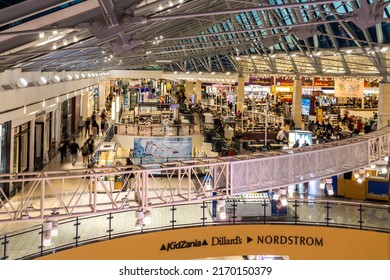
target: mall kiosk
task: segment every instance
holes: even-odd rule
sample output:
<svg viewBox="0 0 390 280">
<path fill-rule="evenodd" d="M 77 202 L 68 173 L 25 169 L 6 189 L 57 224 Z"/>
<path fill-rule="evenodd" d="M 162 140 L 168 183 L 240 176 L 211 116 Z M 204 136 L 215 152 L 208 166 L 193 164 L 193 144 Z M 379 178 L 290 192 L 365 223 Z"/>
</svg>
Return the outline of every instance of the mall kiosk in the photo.
<svg viewBox="0 0 390 280">
<path fill-rule="evenodd" d="M 101 172 L 102 174 L 97 182 L 93 182 L 93 191 L 96 187 L 97 192 L 107 192 L 121 191 L 123 186 L 123 177 L 119 175 L 104 175 L 104 172 L 110 172 L 112 167 L 116 166 L 116 156 L 118 147 L 117 143 L 113 142 L 101 142 L 98 146 L 94 154 L 94 166 L 102 168 L 106 167 L 108 169 L 100 169 L 96 172 Z"/>
</svg>

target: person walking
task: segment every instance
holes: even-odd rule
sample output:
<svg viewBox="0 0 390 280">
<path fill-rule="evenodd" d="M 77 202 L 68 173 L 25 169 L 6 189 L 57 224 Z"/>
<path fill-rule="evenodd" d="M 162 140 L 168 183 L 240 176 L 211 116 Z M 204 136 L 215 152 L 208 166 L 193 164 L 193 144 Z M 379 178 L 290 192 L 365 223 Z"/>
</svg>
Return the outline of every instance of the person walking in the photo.
<svg viewBox="0 0 390 280">
<path fill-rule="evenodd" d="M 92 135 L 90 135 L 86 142 L 88 146 L 89 150 L 89 155 L 92 155 L 93 154 L 94 146 L 94 140 Z"/>
<path fill-rule="evenodd" d="M 61 163 L 63 163 L 63 162 L 66 158 L 67 157 L 68 145 L 67 141 L 63 141 L 60 146 L 59 149 L 61 156 Z"/>
<path fill-rule="evenodd" d="M 90 129 L 91 121 L 89 117 L 85 120 L 84 124 L 85 130 L 85 137 L 90 134 Z"/>
<path fill-rule="evenodd" d="M 75 139 L 73 139 L 71 144 L 69 145 L 69 149 L 71 156 L 72 161 L 72 165 L 74 166 L 77 160 L 78 153 L 80 150 L 80 148 L 78 144 L 77 144 Z"/>
<path fill-rule="evenodd" d="M 99 126 L 96 120 L 93 120 L 92 123 L 92 134 L 93 138 L 95 138 L 99 136 Z"/>
</svg>

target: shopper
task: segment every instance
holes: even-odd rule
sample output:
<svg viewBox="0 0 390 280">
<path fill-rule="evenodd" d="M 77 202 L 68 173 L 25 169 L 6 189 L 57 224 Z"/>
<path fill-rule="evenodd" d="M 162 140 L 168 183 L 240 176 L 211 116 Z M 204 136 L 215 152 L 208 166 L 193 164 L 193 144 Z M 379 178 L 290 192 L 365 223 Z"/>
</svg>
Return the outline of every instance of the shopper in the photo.
<svg viewBox="0 0 390 280">
<path fill-rule="evenodd" d="M 72 165 L 74 166 L 77 160 L 78 153 L 80 150 L 80 148 L 78 144 L 77 144 L 75 139 L 73 139 L 71 144 L 69 145 L 69 149 L 71 156 L 72 161 Z"/>
<path fill-rule="evenodd" d="M 68 148 L 68 143 L 67 141 L 63 141 L 60 146 L 58 150 L 60 151 L 61 157 L 61 162 L 62 164 L 65 158 L 66 160 Z"/>
<path fill-rule="evenodd" d="M 84 124 L 85 130 L 85 137 L 90 134 L 90 128 L 91 122 L 90 118 L 87 118 Z"/>
<path fill-rule="evenodd" d="M 95 138 L 99 136 L 99 126 L 96 120 L 96 119 L 92 121 L 92 134 L 93 138 Z"/>
<path fill-rule="evenodd" d="M 92 135 L 89 135 L 89 137 L 86 142 L 88 146 L 89 150 L 89 155 L 92 155 L 94 150 L 94 140 Z"/>
<path fill-rule="evenodd" d="M 105 132 L 108 125 L 108 123 L 106 119 L 104 118 L 102 118 L 101 121 L 100 127 L 101 131 L 101 135 L 103 136 Z"/>
<path fill-rule="evenodd" d="M 87 142 L 85 142 L 82 147 L 81 150 L 82 155 L 83 159 L 83 166 L 88 166 L 88 162 L 90 151 L 89 147 Z"/>
</svg>

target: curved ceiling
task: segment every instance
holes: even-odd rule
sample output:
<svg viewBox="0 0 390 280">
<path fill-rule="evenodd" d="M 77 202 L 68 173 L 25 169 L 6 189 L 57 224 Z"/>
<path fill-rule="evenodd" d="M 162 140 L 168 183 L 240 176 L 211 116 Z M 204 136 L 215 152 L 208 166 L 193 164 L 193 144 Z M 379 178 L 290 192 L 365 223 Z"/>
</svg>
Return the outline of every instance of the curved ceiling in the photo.
<svg viewBox="0 0 390 280">
<path fill-rule="evenodd" d="M 325 75 L 379 77 L 387 80 L 390 33 L 388 1 L 382 0 L 337 1 L 263 0 L 99 0 L 78 1 L 52 0 L 38 1 L 34 0 L 16 1 L 1 0 L 0 5 L 0 71 L 19 67 L 24 71 L 103 71 L 115 69 L 147 69 L 184 72 L 227 72 L 250 73 L 260 75 Z"/>
</svg>

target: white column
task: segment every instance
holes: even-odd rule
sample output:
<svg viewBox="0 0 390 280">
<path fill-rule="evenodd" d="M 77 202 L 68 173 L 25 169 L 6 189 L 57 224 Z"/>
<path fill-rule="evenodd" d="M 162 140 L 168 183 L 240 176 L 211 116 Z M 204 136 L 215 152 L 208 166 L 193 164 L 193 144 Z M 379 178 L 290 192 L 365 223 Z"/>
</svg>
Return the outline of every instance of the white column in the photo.
<svg viewBox="0 0 390 280">
<path fill-rule="evenodd" d="M 199 79 L 198 81 L 197 79 L 195 88 L 196 102 L 202 101 L 201 100 L 202 95 L 201 97 L 202 86 L 202 83 Z"/>
<path fill-rule="evenodd" d="M 302 122 L 302 83 L 301 79 L 295 79 L 294 82 L 293 92 L 292 107 L 292 117 L 294 121 L 295 125 L 295 127 L 291 129 L 297 128 L 301 130 Z"/>
<path fill-rule="evenodd" d="M 185 95 L 187 100 L 191 100 L 191 96 L 193 95 L 193 82 L 187 80 L 185 84 Z"/>
<path fill-rule="evenodd" d="M 237 95 L 237 112 L 238 110 L 243 113 L 244 105 L 244 89 L 245 81 L 244 77 L 238 77 Z"/>
<path fill-rule="evenodd" d="M 390 84 L 388 83 L 379 83 L 378 107 L 378 113 L 377 128 L 379 129 L 384 127 L 388 125 L 390 118 Z"/>
</svg>

